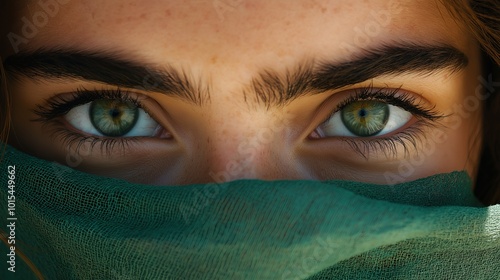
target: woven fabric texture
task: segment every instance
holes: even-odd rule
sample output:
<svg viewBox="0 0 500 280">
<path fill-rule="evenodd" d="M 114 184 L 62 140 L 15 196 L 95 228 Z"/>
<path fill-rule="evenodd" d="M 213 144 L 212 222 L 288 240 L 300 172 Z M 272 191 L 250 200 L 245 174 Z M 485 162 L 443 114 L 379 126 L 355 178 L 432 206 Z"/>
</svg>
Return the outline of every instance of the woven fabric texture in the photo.
<svg viewBox="0 0 500 280">
<path fill-rule="evenodd" d="M 34 158 L 8 147 L 1 162 L 0 183 L 0 207 L 4 223 L 8 223 L 8 165 L 15 166 L 15 208 L 16 272 L 7 271 L 9 246 L 2 246 L 2 263 L 0 279 L 36 279 L 33 272 L 22 259 L 21 254 L 25 255 L 46 279 L 500 279 L 500 205 L 482 207 L 472 194 L 470 178 L 463 172 L 442 174 L 402 184 L 387 186 L 345 181 L 276 181 L 242 180 L 220 184 L 163 187 L 133 184 L 119 180 L 90 175 L 53 163 Z M 3 227 L 3 240 L 9 235 L 9 228 Z"/>
</svg>

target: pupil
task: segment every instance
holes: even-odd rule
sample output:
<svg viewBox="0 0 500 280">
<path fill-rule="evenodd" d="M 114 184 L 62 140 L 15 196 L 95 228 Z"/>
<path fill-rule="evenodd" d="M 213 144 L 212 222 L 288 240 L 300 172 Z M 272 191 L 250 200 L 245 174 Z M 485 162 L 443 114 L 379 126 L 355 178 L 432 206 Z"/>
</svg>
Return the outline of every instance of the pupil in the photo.
<svg viewBox="0 0 500 280">
<path fill-rule="evenodd" d="M 120 111 L 118 109 L 114 108 L 110 110 L 110 114 L 112 118 L 116 118 L 120 116 Z"/>
<path fill-rule="evenodd" d="M 358 116 L 362 118 L 366 116 L 366 111 L 364 108 L 359 111 Z"/>
</svg>

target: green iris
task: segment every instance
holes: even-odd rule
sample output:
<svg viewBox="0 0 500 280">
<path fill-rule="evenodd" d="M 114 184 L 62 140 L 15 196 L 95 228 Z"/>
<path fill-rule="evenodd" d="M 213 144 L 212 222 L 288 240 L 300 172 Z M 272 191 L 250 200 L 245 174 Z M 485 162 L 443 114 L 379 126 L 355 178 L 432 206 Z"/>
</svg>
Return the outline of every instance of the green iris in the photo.
<svg viewBox="0 0 500 280">
<path fill-rule="evenodd" d="M 357 136 L 364 137 L 375 135 L 381 131 L 385 126 L 388 120 L 389 114 L 389 106 L 385 103 L 379 101 L 369 100 L 361 101 L 354 102 L 344 107 L 341 112 L 342 121 L 349 131 Z"/>
<path fill-rule="evenodd" d="M 114 137 L 122 136 L 129 132 L 133 128 L 137 121 L 139 113 L 138 108 L 134 103 L 108 99 L 102 99 L 91 102 L 89 113 L 92 124 L 97 130 L 105 136 Z"/>
</svg>

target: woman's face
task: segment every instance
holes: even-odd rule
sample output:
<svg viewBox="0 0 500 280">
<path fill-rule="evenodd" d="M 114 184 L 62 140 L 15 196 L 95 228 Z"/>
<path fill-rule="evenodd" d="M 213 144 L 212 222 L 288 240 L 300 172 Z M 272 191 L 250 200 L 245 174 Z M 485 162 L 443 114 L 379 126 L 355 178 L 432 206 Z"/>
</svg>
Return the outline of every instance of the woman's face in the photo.
<svg viewBox="0 0 500 280">
<path fill-rule="evenodd" d="M 271 179 L 339 179 L 391 184 L 455 170 L 466 170 L 474 179 L 480 150 L 481 99 L 479 48 L 471 37 L 447 12 L 446 8 L 434 0 L 389 1 L 383 0 L 350 1 L 226 0 L 194 1 L 117 0 L 97 1 L 32 1 L 28 6 L 10 7 L 6 19 L 10 24 L 2 38 L 2 55 L 8 75 L 13 112 L 13 125 L 9 142 L 25 152 L 88 172 L 147 184 L 187 184 L 248 178 Z"/>
</svg>

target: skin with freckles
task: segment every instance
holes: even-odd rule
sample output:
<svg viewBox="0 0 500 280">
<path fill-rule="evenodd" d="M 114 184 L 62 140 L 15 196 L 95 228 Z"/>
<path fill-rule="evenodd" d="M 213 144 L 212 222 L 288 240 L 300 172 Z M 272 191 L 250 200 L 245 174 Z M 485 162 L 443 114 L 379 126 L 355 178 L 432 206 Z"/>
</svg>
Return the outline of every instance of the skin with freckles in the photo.
<svg viewBox="0 0 500 280">
<path fill-rule="evenodd" d="M 475 179 L 480 147 L 481 104 L 476 90 L 481 69 L 479 46 L 436 0 L 386 1 L 380 0 L 358 1 L 267 1 L 261 0 L 221 1 L 172 1 L 106 0 L 102 1 L 70 1 L 58 5 L 58 12 L 39 28 L 36 35 L 17 45 L 19 54 L 56 50 L 70 52 L 112 54 L 119 59 L 158 69 L 173 68 L 189 79 L 202 101 L 198 104 L 143 86 L 126 87 L 80 77 L 22 75 L 6 67 L 13 108 L 13 122 L 9 143 L 21 150 L 47 160 L 56 161 L 86 172 L 148 184 L 179 185 L 246 178 L 273 179 L 338 179 L 390 184 L 457 170 L 465 170 Z M 264 73 L 274 73 L 278 80 L 285 81 L 302 66 L 305 72 L 319 70 L 326 62 L 336 65 L 356 61 L 386 46 L 448 46 L 466 56 L 466 63 L 456 69 L 438 67 L 424 71 L 394 71 L 322 90 L 305 88 L 306 93 L 284 104 L 267 106 L 257 93 Z M 63 95 L 67 97 L 79 89 L 91 91 L 122 91 L 138 102 L 160 128 L 154 135 L 137 137 L 123 145 L 105 146 L 102 142 L 67 141 L 62 129 L 91 138 L 92 133 L 75 128 L 74 122 L 62 115 L 45 123 L 32 120 L 40 117 L 34 109 L 47 107 L 47 101 Z M 414 105 L 436 115 L 432 120 L 417 116 L 405 107 L 393 120 L 398 126 L 385 134 L 363 137 L 348 135 L 326 135 L 324 122 L 341 105 L 364 90 L 373 93 L 380 89 L 399 98 L 411 99 Z M 12 32 L 22 35 L 24 17 L 30 20 L 42 8 L 34 0 L 28 6 L 13 4 L 4 20 L 9 22 L 1 38 Z M 2 39 L 1 53 L 3 60 L 16 54 L 11 41 Z M 331 121 L 333 131 L 344 124 Z M 386 101 L 397 109 L 402 103 Z M 410 114 L 410 121 L 403 121 L 403 114 Z M 370 100 L 387 101 L 370 96 Z M 85 123 L 84 114 L 78 120 Z M 277 88 L 266 91 L 271 95 Z"/>
</svg>

